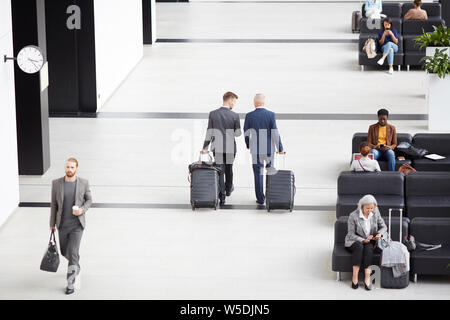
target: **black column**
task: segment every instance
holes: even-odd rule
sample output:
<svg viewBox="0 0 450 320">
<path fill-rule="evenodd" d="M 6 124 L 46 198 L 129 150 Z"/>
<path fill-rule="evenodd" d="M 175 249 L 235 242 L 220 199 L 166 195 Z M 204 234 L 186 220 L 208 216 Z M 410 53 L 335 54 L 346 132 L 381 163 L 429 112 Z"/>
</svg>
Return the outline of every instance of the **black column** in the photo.
<svg viewBox="0 0 450 320">
<path fill-rule="evenodd" d="M 152 29 L 152 10 L 154 10 L 151 5 L 151 0 L 142 0 L 143 20 L 143 43 L 146 44 L 153 44 Z"/>
<path fill-rule="evenodd" d="M 25 73 L 15 64 L 14 72 L 15 76 L 16 115 L 17 127 L 19 174 L 24 175 L 41 175 L 45 173 L 50 166 L 49 131 L 48 106 L 48 88 L 41 88 L 41 77 L 44 77 L 45 67 L 41 72 L 34 74 L 29 74 Z M 40 47 L 46 60 L 45 8 L 45 0 L 32 0 L 28 1 L 18 0 L 11 0 L 12 12 L 14 57 L 24 47 L 28 45 L 34 45 Z"/>
<path fill-rule="evenodd" d="M 46 11 L 47 45 L 49 69 L 49 107 L 51 115 L 90 113 L 97 113 L 97 99 L 95 49 L 94 10 L 93 0 L 46 0 Z M 78 18 L 80 22 L 79 28 L 73 26 L 69 29 L 67 22 L 74 13 L 67 9 L 74 4 L 80 9 Z"/>
<path fill-rule="evenodd" d="M 441 5 L 442 9 L 442 18 L 444 19 L 447 26 L 450 26 L 450 0 L 440 0 Z"/>
</svg>

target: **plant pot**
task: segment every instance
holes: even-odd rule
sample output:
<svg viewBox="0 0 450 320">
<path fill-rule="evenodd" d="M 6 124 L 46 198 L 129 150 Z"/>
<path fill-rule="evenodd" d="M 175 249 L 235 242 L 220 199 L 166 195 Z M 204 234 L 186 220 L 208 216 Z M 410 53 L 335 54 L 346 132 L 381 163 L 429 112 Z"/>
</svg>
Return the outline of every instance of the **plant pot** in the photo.
<svg viewBox="0 0 450 320">
<path fill-rule="evenodd" d="M 435 52 L 436 49 L 440 49 L 440 50 L 445 48 L 446 50 L 447 48 L 447 54 L 449 54 L 450 56 L 450 47 L 426 47 L 426 56 L 430 56 L 430 57 L 434 56 Z"/>
<path fill-rule="evenodd" d="M 450 103 L 449 105 L 450 97 L 450 75 L 448 75 L 443 79 L 439 78 L 437 74 L 427 74 L 428 80 L 428 92 L 427 96 L 428 112 L 428 129 L 431 131 L 446 131 L 450 132 Z"/>
</svg>

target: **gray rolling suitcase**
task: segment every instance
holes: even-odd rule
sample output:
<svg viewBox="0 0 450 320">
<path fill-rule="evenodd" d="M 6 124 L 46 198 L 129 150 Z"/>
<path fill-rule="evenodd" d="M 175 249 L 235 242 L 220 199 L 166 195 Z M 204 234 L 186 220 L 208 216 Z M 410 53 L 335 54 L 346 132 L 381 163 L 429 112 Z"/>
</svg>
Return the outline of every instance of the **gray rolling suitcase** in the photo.
<svg viewBox="0 0 450 320">
<path fill-rule="evenodd" d="M 210 155 L 210 162 L 202 162 L 201 159 L 197 162 L 192 163 L 189 167 L 190 176 L 190 202 L 193 211 L 197 208 L 213 208 L 217 210 L 219 199 L 219 176 L 221 172 L 220 168 L 215 165 Z"/>
<path fill-rule="evenodd" d="M 361 11 L 353 11 L 352 16 L 352 32 L 355 33 L 359 33 L 360 31 L 360 24 L 362 17 Z"/>
<path fill-rule="evenodd" d="M 380 266 L 381 274 L 381 287 L 383 288 L 400 289 L 408 287 L 409 283 L 409 270 L 405 275 L 395 278 L 393 274 L 392 268 Z M 403 209 L 398 209 L 400 214 L 400 228 L 399 239 L 402 243 L 402 231 L 403 221 L 402 223 L 403 215 Z M 392 209 L 389 209 L 389 230 L 388 228 L 389 235 L 389 239 L 390 237 L 391 229 L 391 225 Z"/>
<path fill-rule="evenodd" d="M 279 170 L 274 174 L 269 174 L 269 172 L 267 176 L 266 189 L 266 207 L 268 211 L 278 209 L 288 210 L 292 213 L 294 206 L 294 200 L 296 191 L 295 182 L 295 177 L 293 171 L 287 170 Z"/>
</svg>

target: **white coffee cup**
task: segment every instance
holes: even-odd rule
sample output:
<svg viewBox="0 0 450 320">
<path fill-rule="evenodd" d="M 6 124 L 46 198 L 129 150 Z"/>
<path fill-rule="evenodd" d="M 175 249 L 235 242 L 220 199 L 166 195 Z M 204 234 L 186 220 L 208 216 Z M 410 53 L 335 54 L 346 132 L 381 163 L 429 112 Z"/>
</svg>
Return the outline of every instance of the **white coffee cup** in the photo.
<svg viewBox="0 0 450 320">
<path fill-rule="evenodd" d="M 75 206 L 72 207 L 72 211 L 73 209 L 72 213 L 74 214 L 74 212 L 79 210 L 79 207 L 75 205 Z"/>
</svg>

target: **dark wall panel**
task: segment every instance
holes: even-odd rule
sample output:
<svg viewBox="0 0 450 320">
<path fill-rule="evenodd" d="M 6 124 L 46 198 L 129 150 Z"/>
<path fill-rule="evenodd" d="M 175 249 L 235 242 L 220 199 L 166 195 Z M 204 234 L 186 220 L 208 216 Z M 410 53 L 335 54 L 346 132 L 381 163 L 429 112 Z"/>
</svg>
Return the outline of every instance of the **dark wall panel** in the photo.
<svg viewBox="0 0 450 320">
<path fill-rule="evenodd" d="M 32 74 L 25 73 L 15 64 L 15 88 L 18 154 L 19 170 L 19 174 L 24 175 L 41 175 L 45 173 L 50 166 L 49 137 L 48 106 L 48 90 L 41 91 L 40 77 L 40 73 Z M 42 49 L 45 60 L 46 56 L 45 25 L 45 4 L 44 0 L 32 0 L 26 1 L 12 0 L 13 39 L 14 53 L 15 57 L 23 47 L 30 45 L 34 45 L 38 46 Z"/>
<path fill-rule="evenodd" d="M 78 0 L 82 13 L 82 28 L 77 32 L 78 58 L 78 80 L 79 90 L 80 112 L 95 113 L 97 112 L 97 98 L 96 75 L 96 64 L 95 41 L 94 10 L 94 0 Z"/>
<path fill-rule="evenodd" d="M 49 89 L 49 103 L 51 115 L 64 114 L 76 114 L 81 112 L 96 113 L 97 109 L 96 75 L 95 50 L 94 8 L 93 0 L 46 0 L 46 19 L 50 84 Z M 72 13 L 67 14 L 67 8 L 72 5 L 77 5 L 80 9 L 81 29 L 68 29 L 67 22 Z"/>
<path fill-rule="evenodd" d="M 49 77 L 50 81 L 49 90 L 50 109 L 51 113 L 77 113 L 79 108 L 78 69 L 78 60 L 76 35 L 76 31 L 68 29 L 66 25 L 68 15 L 66 13 L 67 7 L 74 1 L 60 0 L 46 0 L 46 7 L 47 43 L 49 70 Z"/>
<path fill-rule="evenodd" d="M 143 18 L 143 43 L 146 44 L 152 44 L 152 26 L 151 15 L 152 11 L 151 4 L 151 0 L 142 0 Z"/>
</svg>

